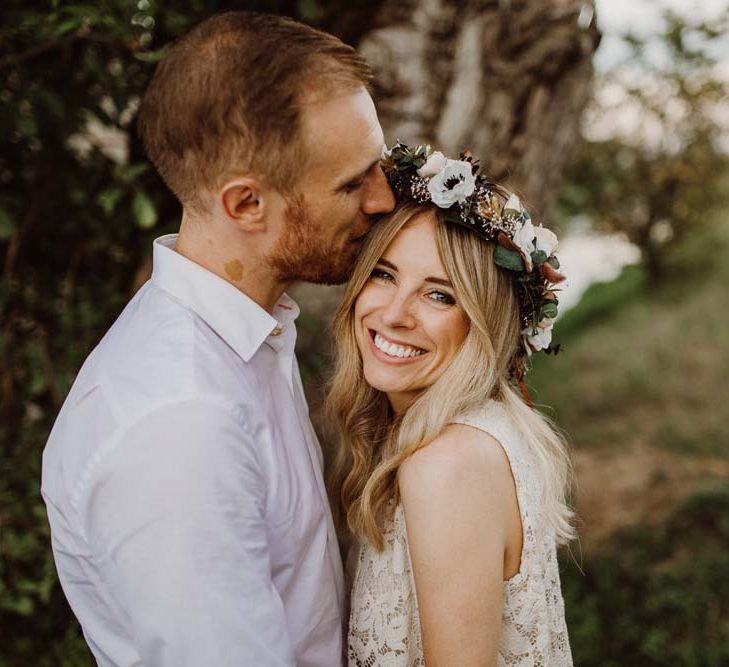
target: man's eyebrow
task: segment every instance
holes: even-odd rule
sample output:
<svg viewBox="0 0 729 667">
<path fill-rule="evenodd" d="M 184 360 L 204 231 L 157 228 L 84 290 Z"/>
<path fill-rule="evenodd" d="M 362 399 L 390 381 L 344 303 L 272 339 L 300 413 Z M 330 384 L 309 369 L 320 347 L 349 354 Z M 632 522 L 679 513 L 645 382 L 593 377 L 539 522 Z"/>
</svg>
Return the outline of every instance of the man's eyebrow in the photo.
<svg viewBox="0 0 729 667">
<path fill-rule="evenodd" d="M 451 288 L 453 288 L 452 283 L 448 280 L 440 278 L 434 277 L 428 277 L 423 281 L 433 283 Z M 385 259 L 381 258 L 378 263 L 392 270 L 397 272 L 398 270 L 397 266 L 391 262 Z"/>
<path fill-rule="evenodd" d="M 342 184 L 338 187 L 345 187 L 348 183 L 364 178 L 365 176 L 372 168 L 380 163 L 380 158 L 378 157 L 364 169 L 356 174 L 343 179 Z"/>
</svg>

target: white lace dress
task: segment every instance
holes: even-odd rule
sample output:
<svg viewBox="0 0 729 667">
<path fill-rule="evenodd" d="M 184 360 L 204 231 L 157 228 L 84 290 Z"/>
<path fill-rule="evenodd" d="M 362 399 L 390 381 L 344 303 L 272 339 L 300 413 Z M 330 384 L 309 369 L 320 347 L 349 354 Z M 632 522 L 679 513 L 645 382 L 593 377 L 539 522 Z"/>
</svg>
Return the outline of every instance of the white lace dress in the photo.
<svg viewBox="0 0 729 667">
<path fill-rule="evenodd" d="M 504 583 L 504 603 L 498 667 L 560 667 L 572 665 L 557 563 L 554 531 L 540 522 L 539 501 L 539 479 L 532 457 L 501 405 L 493 400 L 478 411 L 458 418 L 455 422 L 470 425 L 486 431 L 499 441 L 507 454 L 515 482 L 523 530 L 523 544 L 519 573 Z M 379 554 L 368 544 L 361 544 L 353 550 L 354 566 L 348 646 L 349 667 L 405 667 L 425 665 L 424 660 L 416 595 L 409 554 L 403 506 L 398 505 L 385 536 L 385 549 Z"/>
</svg>

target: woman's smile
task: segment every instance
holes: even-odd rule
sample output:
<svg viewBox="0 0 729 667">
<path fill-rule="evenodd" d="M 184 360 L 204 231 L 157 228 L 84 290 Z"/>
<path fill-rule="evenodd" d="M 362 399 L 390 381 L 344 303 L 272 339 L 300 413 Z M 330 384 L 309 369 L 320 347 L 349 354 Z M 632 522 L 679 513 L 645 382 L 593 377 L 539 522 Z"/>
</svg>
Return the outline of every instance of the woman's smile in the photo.
<svg viewBox="0 0 729 667">
<path fill-rule="evenodd" d="M 423 356 L 429 353 L 427 350 L 390 339 L 374 330 L 368 329 L 372 352 L 377 359 L 389 364 L 405 364 L 417 361 Z"/>
</svg>

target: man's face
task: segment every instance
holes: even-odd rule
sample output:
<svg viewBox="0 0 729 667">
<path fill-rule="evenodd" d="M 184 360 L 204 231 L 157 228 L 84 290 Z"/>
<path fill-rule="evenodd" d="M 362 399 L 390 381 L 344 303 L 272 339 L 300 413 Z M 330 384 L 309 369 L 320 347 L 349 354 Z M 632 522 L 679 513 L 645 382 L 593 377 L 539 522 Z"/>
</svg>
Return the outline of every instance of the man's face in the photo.
<svg viewBox="0 0 729 667">
<path fill-rule="evenodd" d="M 270 257 L 271 263 L 283 282 L 302 280 L 315 283 L 336 284 L 344 282 L 349 276 L 355 258 L 372 223 L 372 216 L 388 212 L 394 208 L 394 195 L 379 165 L 384 136 L 371 98 L 365 89 L 357 92 L 309 104 L 302 109 L 301 130 L 305 159 L 304 171 L 296 186 L 294 195 L 287 197 L 288 213 L 282 232 Z"/>
</svg>

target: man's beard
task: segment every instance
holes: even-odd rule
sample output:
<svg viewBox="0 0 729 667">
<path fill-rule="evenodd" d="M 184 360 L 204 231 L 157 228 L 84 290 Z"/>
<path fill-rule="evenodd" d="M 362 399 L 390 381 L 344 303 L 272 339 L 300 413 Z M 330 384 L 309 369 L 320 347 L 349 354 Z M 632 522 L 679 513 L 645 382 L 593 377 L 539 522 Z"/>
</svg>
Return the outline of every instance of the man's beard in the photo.
<svg viewBox="0 0 729 667">
<path fill-rule="evenodd" d="M 269 258 L 269 262 L 278 275 L 278 279 L 282 282 L 302 281 L 319 284 L 336 285 L 347 281 L 351 274 L 357 249 L 353 244 L 347 243 L 344 248 L 339 249 L 330 247 L 320 238 L 321 234 L 301 194 L 294 194 L 287 197 L 287 208 L 285 228 Z"/>
</svg>

